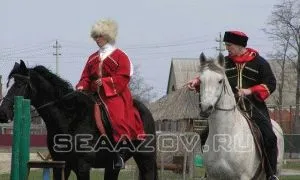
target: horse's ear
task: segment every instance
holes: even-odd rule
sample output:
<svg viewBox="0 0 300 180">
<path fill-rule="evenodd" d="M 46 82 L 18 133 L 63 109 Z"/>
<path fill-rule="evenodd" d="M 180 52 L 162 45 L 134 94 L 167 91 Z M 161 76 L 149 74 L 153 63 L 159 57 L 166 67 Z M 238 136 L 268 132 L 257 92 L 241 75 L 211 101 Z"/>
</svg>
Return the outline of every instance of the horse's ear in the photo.
<svg viewBox="0 0 300 180">
<path fill-rule="evenodd" d="M 12 70 L 13 71 L 15 71 L 20 68 L 20 64 L 16 62 L 15 62 L 14 66 Z"/>
<path fill-rule="evenodd" d="M 225 58 L 223 54 L 221 53 L 219 53 L 218 58 L 218 62 L 220 66 L 224 67 L 225 65 Z"/>
<path fill-rule="evenodd" d="M 28 70 L 23 60 L 20 60 L 20 68 L 22 72 L 22 73 L 27 74 L 28 74 Z"/>
<path fill-rule="evenodd" d="M 200 59 L 199 57 L 200 61 L 200 65 L 202 66 L 206 61 L 206 57 L 203 52 L 200 54 Z"/>
</svg>

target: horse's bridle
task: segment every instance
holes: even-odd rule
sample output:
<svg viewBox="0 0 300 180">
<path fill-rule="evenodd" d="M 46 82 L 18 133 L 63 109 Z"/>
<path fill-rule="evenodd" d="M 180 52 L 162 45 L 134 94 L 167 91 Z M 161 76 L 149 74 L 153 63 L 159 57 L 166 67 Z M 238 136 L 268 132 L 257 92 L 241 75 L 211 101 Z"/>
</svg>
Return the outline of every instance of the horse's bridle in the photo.
<svg viewBox="0 0 300 180">
<path fill-rule="evenodd" d="M 19 92 L 24 91 L 29 87 L 32 91 L 33 90 L 32 83 L 31 85 L 30 79 L 30 75 L 26 76 L 27 75 L 14 74 L 13 77 L 16 78 L 22 79 L 25 85 L 21 88 Z M 52 101 L 46 103 L 40 106 L 35 108 L 35 111 L 46 107 L 54 104 L 60 101 L 64 98 L 74 93 L 76 91 L 72 91 L 72 92 L 66 94 L 59 99 Z M 3 97 L 1 100 L 1 101 L 5 99 L 5 100 L 9 100 L 8 101 L 13 103 L 14 102 L 13 99 L 7 98 L 8 97 Z"/>
<path fill-rule="evenodd" d="M 219 102 L 224 91 L 226 93 L 227 91 L 227 94 L 229 90 L 228 89 L 228 88 L 225 83 L 225 77 L 222 81 L 222 83 L 223 87 L 217 100 L 214 106 L 213 107 L 214 110 L 226 111 L 230 111 L 235 110 L 235 108 L 238 106 L 236 105 L 231 108 L 223 108 L 216 105 L 219 103 Z M 199 106 L 201 110 L 201 96 L 199 96 Z"/>
<path fill-rule="evenodd" d="M 236 105 L 231 108 L 222 108 L 217 106 L 217 105 L 219 102 L 223 93 L 223 92 L 228 93 L 229 89 L 228 91 L 228 88 L 225 83 L 225 77 L 222 81 L 223 87 L 221 92 L 215 104 L 214 109 L 216 110 L 227 111 L 231 111 L 235 109 L 236 107 Z"/>
<path fill-rule="evenodd" d="M 28 76 L 18 74 L 14 74 L 13 77 L 18 79 L 22 79 L 22 82 L 24 82 L 24 86 L 18 91 L 20 92 L 24 91 L 29 87 L 31 90 L 32 88 L 32 86 L 30 82 L 30 78 L 29 74 Z M 2 98 L 1 101 L 6 100 L 13 103 L 14 101 L 13 99 L 9 98 L 7 98 L 6 96 Z"/>
</svg>

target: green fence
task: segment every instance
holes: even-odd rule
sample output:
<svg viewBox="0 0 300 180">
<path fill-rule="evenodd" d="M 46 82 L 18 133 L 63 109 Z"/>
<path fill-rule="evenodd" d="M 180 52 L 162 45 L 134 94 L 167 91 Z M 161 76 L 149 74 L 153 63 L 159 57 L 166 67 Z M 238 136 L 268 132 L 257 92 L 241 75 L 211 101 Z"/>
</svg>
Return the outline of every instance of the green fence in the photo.
<svg viewBox="0 0 300 180">
<path fill-rule="evenodd" d="M 30 100 L 26 99 L 25 99 L 21 96 L 16 96 L 14 100 L 14 113 L 13 140 L 12 149 L 11 172 L 11 180 L 26 180 L 27 178 L 27 164 L 29 160 L 29 155 L 30 133 L 30 117 L 31 119 L 30 110 Z"/>
</svg>

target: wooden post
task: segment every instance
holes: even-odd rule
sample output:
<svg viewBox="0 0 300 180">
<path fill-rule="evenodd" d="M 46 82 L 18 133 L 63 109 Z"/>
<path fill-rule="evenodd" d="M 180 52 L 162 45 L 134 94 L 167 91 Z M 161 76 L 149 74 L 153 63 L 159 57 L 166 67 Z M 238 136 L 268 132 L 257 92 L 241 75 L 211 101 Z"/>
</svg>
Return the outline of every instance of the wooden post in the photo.
<svg viewBox="0 0 300 180">
<path fill-rule="evenodd" d="M 187 162 L 187 151 L 184 151 L 184 155 L 183 166 L 183 180 L 186 180 L 186 172 L 187 166 L 186 168 Z"/>
<path fill-rule="evenodd" d="M 2 75 L 0 75 L 0 99 L 4 98 L 3 97 L 2 90 Z"/>
<path fill-rule="evenodd" d="M 12 151 L 11 170 L 10 179 L 13 180 L 20 180 L 20 148 L 21 134 L 22 108 L 22 103 L 23 97 L 19 96 L 15 96 L 14 101 L 14 113 L 13 132 L 13 136 Z"/>
<path fill-rule="evenodd" d="M 164 168 L 164 163 L 163 152 L 160 153 L 161 159 L 161 179 L 164 179 L 164 174 L 163 176 Z"/>
<path fill-rule="evenodd" d="M 30 147 L 30 127 L 31 121 L 30 104 L 30 100 L 28 99 L 23 99 L 22 102 L 23 107 L 22 108 L 22 119 L 21 117 L 22 122 L 21 126 L 20 151 L 20 180 L 26 180 L 27 178 L 27 164 L 29 160 L 29 156 L 30 150 L 29 145 Z"/>
<path fill-rule="evenodd" d="M 193 149 L 193 151 L 189 153 L 188 160 L 189 164 L 188 162 L 189 166 L 189 178 L 191 178 L 191 180 L 194 176 L 194 163 L 195 149 Z"/>
<path fill-rule="evenodd" d="M 11 167 L 11 180 L 25 180 L 27 177 L 27 164 L 29 160 L 29 154 L 30 134 L 30 122 L 31 124 L 30 118 L 31 120 L 30 111 L 30 100 L 26 99 L 25 98 L 24 100 L 22 96 L 15 96 L 14 101 L 14 119 L 13 124 L 13 139 Z"/>
<path fill-rule="evenodd" d="M 44 168 L 43 171 L 43 180 L 50 180 L 50 169 L 48 168 Z"/>
</svg>

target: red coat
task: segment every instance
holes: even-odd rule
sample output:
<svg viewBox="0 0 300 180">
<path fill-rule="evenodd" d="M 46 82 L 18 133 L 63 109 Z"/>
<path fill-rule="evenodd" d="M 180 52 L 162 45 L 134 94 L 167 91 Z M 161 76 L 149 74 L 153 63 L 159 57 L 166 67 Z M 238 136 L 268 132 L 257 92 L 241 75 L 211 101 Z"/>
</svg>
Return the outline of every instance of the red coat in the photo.
<svg viewBox="0 0 300 180">
<path fill-rule="evenodd" d="M 134 108 L 132 96 L 129 88 L 130 74 L 131 64 L 127 56 L 124 52 L 119 49 L 115 49 L 112 53 L 105 58 L 106 59 L 101 60 L 98 51 L 94 53 L 89 57 L 81 76 L 79 83 L 76 86 L 76 88 L 82 86 L 84 90 L 88 90 L 96 93 L 99 87 L 99 94 L 105 106 L 108 111 L 108 115 L 113 129 L 113 136 L 116 142 L 118 141 L 122 135 L 127 135 L 131 139 L 136 139 L 139 134 L 144 134 L 143 125 L 138 111 Z M 98 87 L 94 81 L 101 77 L 102 86 Z"/>
</svg>

